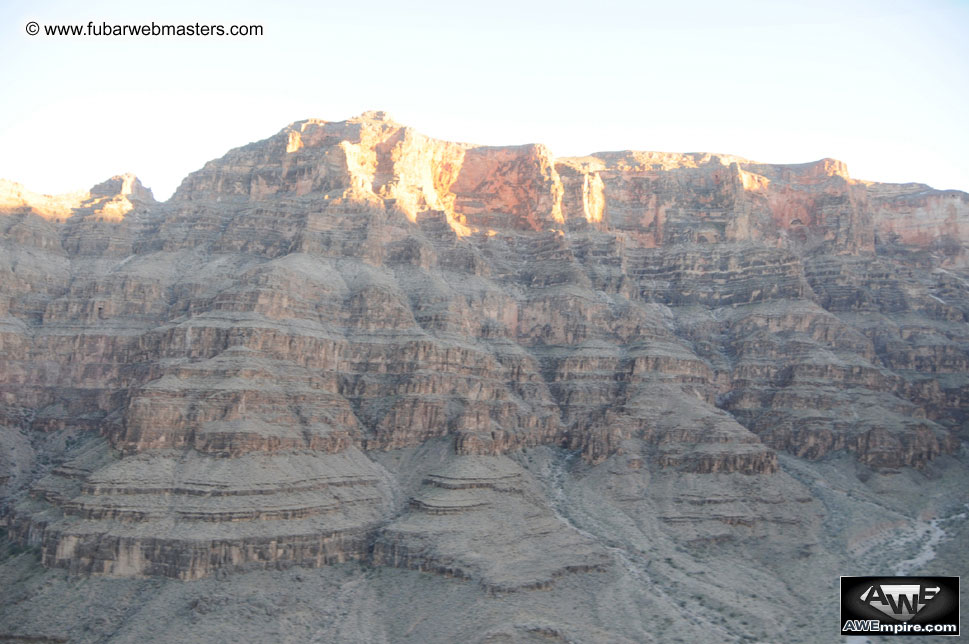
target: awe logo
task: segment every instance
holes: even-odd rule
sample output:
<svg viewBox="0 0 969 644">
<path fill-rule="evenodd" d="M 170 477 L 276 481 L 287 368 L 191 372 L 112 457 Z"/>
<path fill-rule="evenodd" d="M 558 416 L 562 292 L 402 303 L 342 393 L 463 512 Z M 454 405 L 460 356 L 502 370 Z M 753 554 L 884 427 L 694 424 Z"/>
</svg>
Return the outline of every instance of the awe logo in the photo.
<svg viewBox="0 0 969 644">
<path fill-rule="evenodd" d="M 873 584 L 859 596 L 861 601 L 895 619 L 902 621 L 908 621 L 913 617 L 941 592 L 940 586 L 929 587 L 925 584 Z"/>
<path fill-rule="evenodd" d="M 959 635 L 959 578 L 947 576 L 882 576 L 841 576 L 841 635 L 877 635 L 881 636 L 916 635 Z"/>
</svg>

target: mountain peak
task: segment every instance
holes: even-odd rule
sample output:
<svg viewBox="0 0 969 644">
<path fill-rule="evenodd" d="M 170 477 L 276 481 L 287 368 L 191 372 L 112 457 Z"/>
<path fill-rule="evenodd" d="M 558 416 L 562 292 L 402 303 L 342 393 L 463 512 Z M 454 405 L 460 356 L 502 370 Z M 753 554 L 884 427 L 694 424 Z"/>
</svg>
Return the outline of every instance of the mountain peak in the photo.
<svg viewBox="0 0 969 644">
<path fill-rule="evenodd" d="M 93 197 L 126 197 L 130 200 L 142 201 L 150 203 L 155 201 L 151 189 L 144 187 L 139 178 L 132 173 L 116 175 L 92 187 L 88 193 Z"/>
<path fill-rule="evenodd" d="M 385 110 L 369 110 L 362 113 L 357 117 L 348 120 L 354 121 L 358 120 L 373 121 L 378 121 L 388 123 L 396 123 Z"/>
</svg>

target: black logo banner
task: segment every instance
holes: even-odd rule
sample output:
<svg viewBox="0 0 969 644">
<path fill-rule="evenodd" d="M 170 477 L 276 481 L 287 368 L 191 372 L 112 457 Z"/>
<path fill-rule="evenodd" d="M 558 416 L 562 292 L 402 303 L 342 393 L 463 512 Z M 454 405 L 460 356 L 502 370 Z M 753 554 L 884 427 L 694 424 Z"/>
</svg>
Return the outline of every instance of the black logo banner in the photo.
<svg viewBox="0 0 969 644">
<path fill-rule="evenodd" d="M 897 577 L 841 577 L 841 635 L 959 635 L 959 577 Z"/>
</svg>

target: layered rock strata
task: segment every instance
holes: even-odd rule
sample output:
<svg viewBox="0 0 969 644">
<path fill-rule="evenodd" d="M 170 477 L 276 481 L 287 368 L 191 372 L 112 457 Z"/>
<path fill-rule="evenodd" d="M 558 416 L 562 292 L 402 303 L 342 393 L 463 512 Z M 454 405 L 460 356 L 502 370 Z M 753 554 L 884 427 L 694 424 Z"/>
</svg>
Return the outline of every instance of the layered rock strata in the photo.
<svg viewBox="0 0 969 644">
<path fill-rule="evenodd" d="M 546 587 L 568 572 L 605 572 L 615 558 L 556 509 L 550 492 L 511 461 L 542 445 L 571 450 L 613 484 L 638 471 L 668 482 L 714 481 L 725 499 L 701 511 L 685 492 L 658 503 L 668 528 L 685 539 L 761 538 L 772 530 L 812 530 L 797 517 L 802 492 L 778 467 L 777 449 L 811 460 L 845 449 L 873 468 L 919 467 L 959 446 L 969 410 L 969 195 L 912 184 L 878 184 L 851 179 L 840 161 L 774 166 L 721 155 L 617 152 L 556 160 L 543 145 L 496 148 L 435 141 L 374 112 L 344 122 L 300 121 L 265 140 L 236 149 L 187 177 L 171 199 L 158 204 L 133 176 L 116 177 L 86 193 L 48 198 L 7 182 L 0 185 L 0 471 L 4 521 L 19 541 L 40 545 L 45 564 L 79 572 L 195 578 L 223 568 L 313 566 L 354 559 L 463 576 L 494 590 Z M 416 454 L 431 444 L 447 446 L 434 461 L 413 460 L 420 477 L 393 465 L 384 454 Z M 619 499 L 622 511 L 638 522 L 635 499 Z M 743 501 L 755 479 L 763 507 Z"/>
</svg>

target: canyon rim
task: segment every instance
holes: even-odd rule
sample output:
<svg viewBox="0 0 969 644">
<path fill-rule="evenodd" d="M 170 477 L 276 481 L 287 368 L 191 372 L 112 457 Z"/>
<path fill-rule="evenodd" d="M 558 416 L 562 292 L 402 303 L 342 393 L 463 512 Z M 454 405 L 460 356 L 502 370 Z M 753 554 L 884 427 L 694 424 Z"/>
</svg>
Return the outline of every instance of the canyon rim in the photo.
<svg viewBox="0 0 969 644">
<path fill-rule="evenodd" d="M 0 638 L 11 641 L 576 642 L 835 641 L 839 575 L 968 573 L 969 517 L 969 193 L 853 179 L 839 160 L 779 166 L 722 154 L 623 151 L 557 159 L 542 145 L 488 147 L 434 140 L 375 111 L 342 122 L 307 119 L 204 165 L 162 203 L 132 175 L 115 176 L 87 191 L 53 197 L 0 181 L 0 587 Z"/>
</svg>

